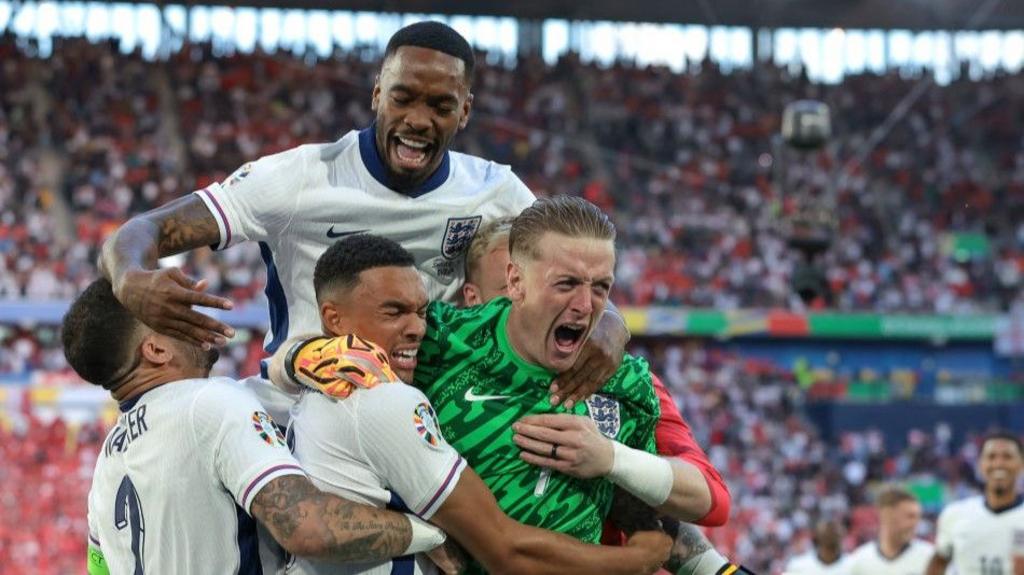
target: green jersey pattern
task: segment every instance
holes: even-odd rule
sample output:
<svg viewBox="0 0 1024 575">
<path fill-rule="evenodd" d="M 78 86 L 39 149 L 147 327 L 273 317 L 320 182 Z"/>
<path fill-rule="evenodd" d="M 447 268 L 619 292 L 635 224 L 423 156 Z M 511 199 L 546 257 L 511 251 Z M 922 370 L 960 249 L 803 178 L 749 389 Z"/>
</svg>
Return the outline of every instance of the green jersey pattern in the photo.
<svg viewBox="0 0 1024 575">
<path fill-rule="evenodd" d="M 500 297 L 486 305 L 462 310 L 440 302 L 429 304 L 426 335 L 419 352 L 414 382 L 431 399 L 444 437 L 461 454 L 488 485 L 505 513 L 519 522 L 571 535 L 585 542 L 598 544 L 613 495 L 613 484 L 605 479 L 578 480 L 556 472 L 546 472 L 521 460 L 513 438 L 512 424 L 527 414 L 568 413 L 591 416 L 603 433 L 631 447 L 655 453 L 654 429 L 660 413 L 646 360 L 627 355 L 620 367 L 599 395 L 568 410 L 550 405 L 548 389 L 555 373 L 528 363 L 515 353 L 508 342 L 505 327 L 512 302 Z"/>
</svg>

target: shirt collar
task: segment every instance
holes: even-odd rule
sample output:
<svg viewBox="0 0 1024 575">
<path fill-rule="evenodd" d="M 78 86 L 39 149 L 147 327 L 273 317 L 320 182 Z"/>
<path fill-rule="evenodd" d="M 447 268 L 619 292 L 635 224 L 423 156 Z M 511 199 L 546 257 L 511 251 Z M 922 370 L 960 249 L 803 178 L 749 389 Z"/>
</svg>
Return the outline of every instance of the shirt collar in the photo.
<svg viewBox="0 0 1024 575">
<path fill-rule="evenodd" d="M 374 179 L 387 188 L 412 198 L 418 197 L 435 190 L 447 181 L 450 171 L 450 151 L 445 150 L 440 164 L 433 174 L 419 186 L 411 190 L 400 192 L 392 189 L 388 182 L 387 169 L 376 147 L 376 122 L 359 132 L 359 145 L 360 155 L 363 163 Z"/>
</svg>

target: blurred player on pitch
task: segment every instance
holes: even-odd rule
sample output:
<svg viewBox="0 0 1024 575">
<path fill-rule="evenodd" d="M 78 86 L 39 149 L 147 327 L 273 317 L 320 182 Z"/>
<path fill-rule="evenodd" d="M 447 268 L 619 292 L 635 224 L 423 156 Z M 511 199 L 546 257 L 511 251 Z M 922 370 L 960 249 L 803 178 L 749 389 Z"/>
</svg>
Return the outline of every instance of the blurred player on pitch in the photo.
<svg viewBox="0 0 1024 575">
<path fill-rule="evenodd" d="M 97 575 L 113 573 L 247 574 L 261 572 L 256 519 L 290 552 L 342 561 L 369 561 L 431 549 L 444 541 L 444 534 L 416 518 L 365 506 L 319 491 L 309 480 L 255 397 L 232 380 L 208 377 L 218 353 L 153 332 L 138 321 L 114 297 L 109 282 L 103 279 L 92 282 L 73 303 L 62 323 L 62 341 L 67 361 L 81 377 L 107 390 L 120 403 L 121 417 L 108 435 L 96 465 L 88 499 L 88 574 Z"/>
<path fill-rule="evenodd" d="M 947 572 L 947 566 L 954 565 L 956 575 L 1024 575 L 1024 498 L 1019 490 L 1019 480 L 1024 467 L 1024 452 L 1020 438 L 1010 432 L 994 432 L 985 437 L 977 465 L 985 487 L 983 495 L 952 503 L 939 516 L 935 551 L 927 570 L 927 575 L 941 575 Z"/>
<path fill-rule="evenodd" d="M 230 309 L 230 300 L 204 293 L 177 268 L 157 269 L 158 258 L 206 246 L 224 249 L 245 241 L 258 241 L 268 269 L 266 291 L 270 308 L 270 327 L 264 347 L 271 354 L 290 336 L 319 332 L 320 324 L 312 277 L 316 259 L 340 237 L 365 232 L 392 238 L 412 253 L 431 299 L 452 300 L 462 285 L 464 252 L 481 222 L 518 213 L 533 202 L 535 196 L 507 166 L 448 150 L 456 134 L 468 124 L 473 101 L 472 86 L 475 62 L 472 47 L 455 30 L 440 22 L 420 22 L 398 30 L 389 42 L 372 92 L 371 107 L 376 112 L 375 123 L 360 131 L 353 130 L 334 143 L 304 145 L 246 164 L 225 180 L 128 220 L 104 245 L 99 268 L 112 283 L 119 300 L 153 330 L 205 345 L 222 345 L 234 332 L 229 326 L 190 308 L 194 305 Z M 583 382 L 595 390 L 617 369 L 628 335 L 621 318 L 609 313 L 581 355 L 578 364 L 560 375 L 563 396 Z"/>
<path fill-rule="evenodd" d="M 845 532 L 841 524 L 834 520 L 822 520 L 815 526 L 812 537 L 813 548 L 804 554 L 793 557 L 787 563 L 783 570 L 783 575 L 849 575 L 849 557 L 843 555 L 843 539 Z"/>
<path fill-rule="evenodd" d="M 904 488 L 892 486 L 881 491 L 876 500 L 879 517 L 879 530 L 877 539 L 863 544 L 852 553 L 849 559 L 850 575 L 919 575 L 923 574 L 934 551 L 932 544 L 915 537 L 922 513 L 921 504 L 914 495 Z"/>
<path fill-rule="evenodd" d="M 680 415 L 674 401 L 660 379 L 652 373 L 652 381 L 660 403 L 661 413 L 656 429 L 656 447 L 659 454 L 678 458 L 696 467 L 704 477 L 712 494 L 712 507 L 704 517 L 692 518 L 697 525 L 717 526 L 723 524 L 728 515 L 730 496 L 723 480 L 693 437 L 689 427 Z M 466 281 L 460 294 L 462 303 L 467 306 L 483 305 L 498 297 L 508 297 L 507 270 L 510 262 L 509 236 L 514 218 L 502 218 L 483 226 L 469 247 L 466 258 Z M 671 565 L 673 572 L 683 574 L 723 573 L 732 566 L 710 543 L 698 527 L 689 523 L 681 523 L 678 527 Z M 559 415 L 528 417 L 520 422 L 518 443 L 523 447 L 531 440 L 541 441 L 543 433 L 558 428 L 564 430 L 575 425 L 582 434 L 586 434 L 591 428 L 582 421 L 572 421 L 575 416 Z M 561 460 L 554 468 L 574 475 L 579 467 L 591 467 L 582 460 L 599 457 L 593 450 L 576 449 L 572 454 L 578 461 Z M 527 451 L 522 456 L 541 464 L 548 463 L 543 459 Z M 606 539 L 614 538 L 617 533 L 608 533 Z M 741 566 L 735 573 L 744 573 Z M 600 442 L 588 442 L 592 447 Z"/>
</svg>

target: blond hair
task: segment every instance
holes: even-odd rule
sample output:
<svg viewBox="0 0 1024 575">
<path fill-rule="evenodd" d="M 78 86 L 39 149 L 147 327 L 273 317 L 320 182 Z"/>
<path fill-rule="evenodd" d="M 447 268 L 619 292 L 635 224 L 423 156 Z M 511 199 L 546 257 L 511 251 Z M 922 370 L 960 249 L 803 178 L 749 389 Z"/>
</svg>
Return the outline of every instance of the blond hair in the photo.
<svg viewBox="0 0 1024 575">
<path fill-rule="evenodd" d="M 561 195 L 537 200 L 513 220 L 509 237 L 509 248 L 513 260 L 518 256 L 528 256 L 533 259 L 539 256 L 539 239 L 548 231 L 575 238 L 588 238 L 614 241 L 616 234 L 615 227 L 608 216 L 593 204 L 586 200 L 578 197 Z"/>
<path fill-rule="evenodd" d="M 508 239 L 514 218 L 510 216 L 490 221 L 481 228 L 475 235 L 467 251 L 465 266 L 465 281 L 475 283 L 479 272 L 481 260 L 490 253 L 501 239 Z"/>
<path fill-rule="evenodd" d="M 880 490 L 876 498 L 876 504 L 879 508 L 886 507 L 894 507 L 906 501 L 917 502 L 916 496 L 903 486 L 895 485 L 889 485 Z"/>
</svg>

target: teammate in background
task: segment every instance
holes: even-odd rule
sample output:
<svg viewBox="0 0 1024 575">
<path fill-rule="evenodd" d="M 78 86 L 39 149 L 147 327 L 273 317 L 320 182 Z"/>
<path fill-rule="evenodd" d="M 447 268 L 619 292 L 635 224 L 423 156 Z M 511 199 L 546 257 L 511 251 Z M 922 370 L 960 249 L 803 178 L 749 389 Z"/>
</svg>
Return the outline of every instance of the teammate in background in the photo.
<svg viewBox="0 0 1024 575">
<path fill-rule="evenodd" d="M 62 338 L 66 360 L 85 379 L 108 390 L 119 403 L 122 414 L 105 441 L 95 469 L 88 500 L 88 572 L 93 575 L 109 573 L 257 573 L 260 569 L 255 517 L 289 552 L 339 561 L 372 561 L 436 547 L 444 540 L 443 533 L 415 518 L 415 526 L 402 514 L 373 508 L 318 491 L 309 480 L 256 400 L 228 379 L 207 379 L 218 353 L 154 332 L 136 320 L 114 297 L 110 283 L 103 279 L 93 282 L 73 303 L 62 323 Z"/>
<path fill-rule="evenodd" d="M 783 570 L 783 575 L 850 575 L 849 557 L 843 555 L 843 539 L 845 532 L 841 524 L 834 520 L 825 520 L 820 522 L 815 526 L 812 539 L 813 549 L 801 555 L 794 557 L 788 562 Z"/>
<path fill-rule="evenodd" d="M 982 443 L 978 467 L 984 486 L 984 494 L 947 505 L 939 517 L 938 522 L 935 553 L 928 566 L 927 575 L 941 575 L 947 572 L 947 566 L 954 565 L 956 575 L 1024 575 L 1024 498 L 1019 490 L 1019 480 L 1024 467 L 1024 450 L 1019 436 L 1006 431 L 999 431 L 987 435 Z"/>
<path fill-rule="evenodd" d="M 712 507 L 705 516 L 692 522 L 698 525 L 717 526 L 724 524 L 729 514 L 730 496 L 724 481 L 695 440 L 690 429 L 681 416 L 667 389 L 656 375 L 652 374 L 654 388 L 659 400 L 661 412 L 656 429 L 656 446 L 659 454 L 676 457 L 697 467 L 704 477 L 712 496 Z M 469 247 L 466 258 L 466 281 L 461 294 L 464 305 L 469 306 L 484 304 L 497 297 L 507 296 L 507 270 L 510 262 L 509 241 L 513 218 L 502 218 L 483 226 Z M 732 566 L 710 543 L 699 528 L 689 523 L 681 523 L 678 528 L 672 561 L 680 565 L 673 572 L 702 575 L 722 572 Z M 550 425 L 542 425 L 546 420 L 526 417 L 518 427 L 517 444 L 522 446 L 530 441 L 541 441 L 546 430 L 577 425 L 580 437 L 601 438 L 591 434 L 593 426 L 588 424 L 588 418 L 564 415 L 543 415 L 535 418 L 550 418 Z M 578 469 L 590 467 L 585 460 L 589 455 L 589 450 L 575 449 L 565 460 L 551 461 L 557 470 L 572 474 Z M 524 452 L 523 458 L 543 464 L 546 458 Z M 610 543 L 619 534 L 610 532 L 603 539 Z M 563 418 L 580 418 L 576 422 Z M 587 442 L 592 446 L 603 442 Z"/>
<path fill-rule="evenodd" d="M 514 217 L 504 217 L 485 224 L 476 234 L 467 251 L 466 258 L 465 281 L 461 289 L 461 304 L 468 307 L 487 303 L 497 297 L 508 297 L 507 270 L 510 262 L 509 247 L 509 237 Z"/>
<path fill-rule="evenodd" d="M 922 513 L 921 505 L 915 496 L 905 488 L 893 486 L 886 488 L 879 493 L 876 500 L 879 519 L 879 530 L 877 540 L 864 543 L 851 554 L 849 559 L 850 575 L 923 575 L 934 550 L 933 544 L 915 537 Z"/>
<path fill-rule="evenodd" d="M 372 93 L 371 105 L 376 114 L 375 123 L 360 131 L 351 131 L 333 144 L 307 144 L 243 165 L 227 179 L 130 219 L 104 245 L 98 267 L 114 286 L 116 297 L 137 317 L 156 331 L 204 345 L 222 345 L 234 332 L 229 326 L 192 309 L 193 304 L 230 310 L 231 301 L 205 293 L 178 268 L 157 269 L 157 259 L 208 245 L 219 251 L 245 241 L 258 241 L 268 269 L 266 290 L 269 304 L 270 327 L 264 347 L 272 354 L 288 336 L 319 332 L 320 323 L 312 276 L 317 257 L 340 237 L 367 231 L 399 241 L 415 258 L 431 299 L 453 300 L 463 282 L 464 252 L 481 222 L 517 214 L 535 200 L 533 195 L 509 167 L 448 150 L 454 137 L 468 123 L 473 102 L 472 85 L 475 63 L 472 48 L 455 30 L 439 22 L 420 22 L 401 29 L 390 39 Z M 621 317 L 608 313 L 575 364 L 559 375 L 555 400 L 580 398 L 579 386 L 597 390 L 618 367 L 628 335 Z"/>
<path fill-rule="evenodd" d="M 639 533 L 626 548 L 589 546 L 569 537 L 519 524 L 502 512 L 490 491 L 439 431 L 431 404 L 421 391 L 398 381 L 385 353 L 361 352 L 360 348 L 380 350 L 377 345 L 367 345 L 355 337 L 394 344 L 396 337 L 405 341 L 403 356 L 415 360 L 417 340 L 423 336 L 426 293 L 415 270 L 413 256 L 399 245 L 379 236 L 360 235 L 341 241 L 327 250 L 317 263 L 314 279 L 325 325 L 332 334 L 355 334 L 332 339 L 314 338 L 307 345 L 288 346 L 300 363 L 290 373 L 282 355 L 276 355 L 270 372 L 274 381 L 282 381 L 314 373 L 323 358 L 331 360 L 330 372 L 341 378 L 326 394 L 311 390 L 304 392 L 293 410 L 289 433 L 295 455 L 319 487 L 351 499 L 379 506 L 404 506 L 442 528 L 492 573 L 520 573 L 529 574 L 652 573 L 668 556 L 671 540 L 660 533 Z M 432 573 L 428 558 L 419 555 L 373 565 L 354 565 L 344 571 L 312 560 L 299 560 L 291 573 Z M 413 365 L 396 361 L 398 372 L 411 379 Z"/>
</svg>

